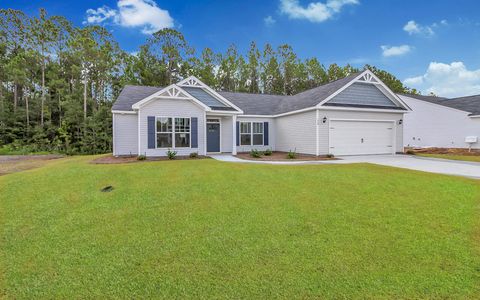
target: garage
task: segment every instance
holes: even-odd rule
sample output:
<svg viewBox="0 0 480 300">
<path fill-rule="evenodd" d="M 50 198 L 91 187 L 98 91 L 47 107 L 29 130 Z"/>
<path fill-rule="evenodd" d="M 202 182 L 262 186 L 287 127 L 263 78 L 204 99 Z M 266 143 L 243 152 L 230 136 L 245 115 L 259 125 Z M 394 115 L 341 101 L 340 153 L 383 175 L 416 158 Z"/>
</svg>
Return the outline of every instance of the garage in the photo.
<svg viewBox="0 0 480 300">
<path fill-rule="evenodd" d="M 395 147 L 394 142 L 395 140 L 394 121 L 359 120 L 330 120 L 329 132 L 330 142 L 330 152 L 336 156 L 343 155 L 362 155 L 385 154 L 395 154 Z"/>
</svg>

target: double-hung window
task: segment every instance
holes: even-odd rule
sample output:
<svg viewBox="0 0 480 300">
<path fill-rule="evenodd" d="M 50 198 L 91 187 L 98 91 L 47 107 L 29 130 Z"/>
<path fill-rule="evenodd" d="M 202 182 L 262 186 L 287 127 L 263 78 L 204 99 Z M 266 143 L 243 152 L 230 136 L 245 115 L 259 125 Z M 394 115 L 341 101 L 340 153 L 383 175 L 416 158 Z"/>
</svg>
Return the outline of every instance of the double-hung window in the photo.
<svg viewBox="0 0 480 300">
<path fill-rule="evenodd" d="M 261 122 L 240 122 L 240 145 L 245 145 L 249 146 L 254 145 L 263 145 L 264 141 L 264 136 L 263 138 L 264 130 L 264 124 Z"/>
<path fill-rule="evenodd" d="M 253 137 L 252 139 L 253 145 L 263 145 L 263 134 L 264 130 L 263 126 L 264 124 L 260 122 L 254 122 L 252 123 L 253 131 Z"/>
<path fill-rule="evenodd" d="M 176 148 L 185 147 L 190 147 L 190 119 L 188 118 L 175 118 L 175 146 Z"/>
<path fill-rule="evenodd" d="M 183 118 L 161 117 L 157 117 L 156 126 L 157 148 L 175 148 L 190 147 L 190 135 L 191 133 L 190 118 Z"/>
<path fill-rule="evenodd" d="M 241 122 L 240 125 L 240 144 L 243 145 L 251 145 L 251 123 L 249 122 Z"/>
<path fill-rule="evenodd" d="M 157 120 L 156 124 L 157 136 L 157 148 L 169 148 L 173 147 L 173 142 L 172 135 L 173 133 L 172 118 L 166 117 L 158 117 Z"/>
</svg>

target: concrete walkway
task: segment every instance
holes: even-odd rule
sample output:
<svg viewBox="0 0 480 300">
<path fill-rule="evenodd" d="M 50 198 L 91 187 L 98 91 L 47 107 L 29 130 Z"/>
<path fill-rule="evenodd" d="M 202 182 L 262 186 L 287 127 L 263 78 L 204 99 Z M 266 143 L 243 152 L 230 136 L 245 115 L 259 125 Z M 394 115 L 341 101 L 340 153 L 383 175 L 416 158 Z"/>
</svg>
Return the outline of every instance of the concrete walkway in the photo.
<svg viewBox="0 0 480 300">
<path fill-rule="evenodd" d="M 360 156 L 350 156 L 340 157 L 340 160 L 318 161 L 253 161 L 241 159 L 227 154 L 213 155 L 211 157 L 217 160 L 226 162 L 264 164 L 289 165 L 318 164 L 339 164 L 362 163 L 369 163 L 381 165 L 408 169 L 427 172 L 467 177 L 470 178 L 480 179 L 480 163 L 459 161 L 440 159 L 419 157 L 404 155 L 382 155 Z"/>
</svg>

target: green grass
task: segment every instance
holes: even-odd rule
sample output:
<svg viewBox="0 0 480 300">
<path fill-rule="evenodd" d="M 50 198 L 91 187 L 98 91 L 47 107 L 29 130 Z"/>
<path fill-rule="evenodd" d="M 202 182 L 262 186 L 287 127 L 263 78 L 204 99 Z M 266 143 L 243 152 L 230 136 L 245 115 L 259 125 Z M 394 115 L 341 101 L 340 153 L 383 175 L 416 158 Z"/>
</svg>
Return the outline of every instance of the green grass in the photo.
<svg viewBox="0 0 480 300">
<path fill-rule="evenodd" d="M 41 168 L 0 177 L 0 297 L 21 299 L 56 298 L 204 298 L 323 298 L 393 298 L 480 298 L 480 184 L 473 180 L 364 164 L 285 166 L 223 163 L 211 160 L 149 162 L 118 165 L 95 165 L 87 163 L 92 157 L 73 157 L 50 162 Z M 100 188 L 112 184 L 115 189 L 109 193 L 100 193 Z"/>
<path fill-rule="evenodd" d="M 453 160 L 467 161 L 476 162 L 480 162 L 480 155 L 465 155 L 445 154 L 426 154 L 416 153 L 415 155 L 419 156 L 437 158 Z"/>
<path fill-rule="evenodd" d="M 5 146 L 0 146 L 0 155 L 29 155 L 34 154 L 38 155 L 53 154 L 57 154 L 57 152 L 39 151 L 35 151 L 27 147 L 17 147 L 17 148 L 10 145 L 3 145 Z"/>
</svg>

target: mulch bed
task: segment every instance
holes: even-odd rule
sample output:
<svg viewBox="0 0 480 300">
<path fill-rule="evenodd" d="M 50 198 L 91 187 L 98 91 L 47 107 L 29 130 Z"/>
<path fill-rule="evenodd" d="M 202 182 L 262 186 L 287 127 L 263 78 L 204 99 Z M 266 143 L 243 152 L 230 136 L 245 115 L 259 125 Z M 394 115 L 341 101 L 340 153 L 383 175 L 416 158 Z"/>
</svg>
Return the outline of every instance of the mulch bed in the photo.
<svg viewBox="0 0 480 300">
<path fill-rule="evenodd" d="M 325 156 L 319 156 L 304 154 L 298 154 L 297 153 L 296 158 L 292 159 L 287 158 L 287 152 L 273 152 L 271 156 L 267 156 L 263 155 L 259 158 L 255 158 L 249 155 L 251 154 L 247 153 L 239 153 L 235 156 L 241 159 L 249 160 L 268 161 L 315 161 L 334 160 L 338 160 L 338 158 L 329 158 Z"/>
<path fill-rule="evenodd" d="M 408 151 L 413 151 L 414 153 L 423 154 L 446 154 L 453 155 L 472 156 L 480 156 L 480 149 L 472 149 L 470 153 L 468 148 L 409 148 L 405 150 Z"/>
<path fill-rule="evenodd" d="M 144 160 L 139 160 L 138 161 L 137 156 L 121 156 L 117 157 L 110 155 L 106 156 L 103 156 L 93 160 L 89 163 L 98 164 L 113 164 L 136 163 L 145 162 L 158 161 L 169 161 L 168 157 L 149 157 Z M 208 157 L 199 155 L 199 156 L 195 158 L 191 158 L 188 156 L 176 156 L 174 160 L 196 160 L 210 158 Z"/>
</svg>

